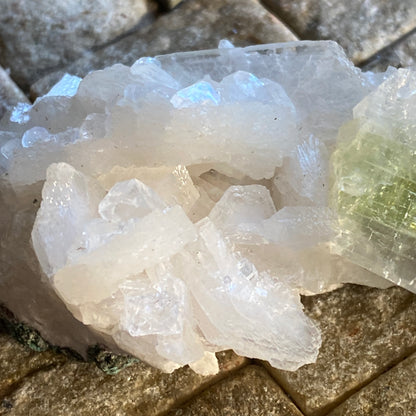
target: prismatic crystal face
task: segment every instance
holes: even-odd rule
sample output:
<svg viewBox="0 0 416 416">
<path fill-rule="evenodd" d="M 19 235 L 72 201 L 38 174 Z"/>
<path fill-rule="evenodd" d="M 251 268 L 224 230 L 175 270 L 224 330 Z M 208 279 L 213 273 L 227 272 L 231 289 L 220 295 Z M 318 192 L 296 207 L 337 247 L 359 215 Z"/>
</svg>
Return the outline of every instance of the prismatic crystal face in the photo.
<svg viewBox="0 0 416 416">
<path fill-rule="evenodd" d="M 385 74 L 364 74 L 349 61 L 339 46 L 332 42 L 299 42 L 243 48 L 226 48 L 140 59 L 131 67 L 118 65 L 88 74 L 83 80 L 67 75 L 46 95 L 31 105 L 19 105 L 0 122 L 2 208 L 0 225 L 2 235 L 0 299 L 21 319 L 35 326 L 51 342 L 84 352 L 86 346 L 98 342 L 132 354 L 167 372 L 186 364 L 204 375 L 219 371 L 214 352 L 230 348 L 242 355 L 267 360 L 274 366 L 291 371 L 316 359 L 320 345 L 320 330 L 303 312 L 300 296 L 331 290 L 348 281 L 382 287 L 390 285 L 386 278 L 411 288 L 409 269 L 413 265 L 414 183 L 411 120 L 400 123 L 412 100 L 411 88 L 397 89 L 407 72 L 391 70 Z"/>
<path fill-rule="evenodd" d="M 341 129 L 338 148 L 333 155 L 334 183 L 332 202 L 339 216 L 339 233 L 336 239 L 336 250 L 354 262 L 412 291 L 416 291 L 416 253 L 415 249 L 416 227 L 416 157 L 415 114 L 412 107 L 416 104 L 414 96 L 416 81 L 415 74 L 409 70 L 399 70 L 359 104 L 354 110 L 354 120 L 347 124 Z"/>
</svg>

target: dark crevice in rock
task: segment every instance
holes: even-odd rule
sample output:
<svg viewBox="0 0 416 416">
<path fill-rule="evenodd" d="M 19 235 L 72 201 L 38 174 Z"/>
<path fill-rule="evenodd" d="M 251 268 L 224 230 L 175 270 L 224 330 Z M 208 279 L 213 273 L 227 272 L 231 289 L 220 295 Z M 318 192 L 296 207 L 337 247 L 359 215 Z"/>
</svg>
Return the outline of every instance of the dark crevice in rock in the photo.
<svg viewBox="0 0 416 416">
<path fill-rule="evenodd" d="M 371 71 L 377 64 L 385 61 L 386 68 L 388 65 L 392 65 L 392 60 L 390 55 L 394 53 L 394 49 L 400 44 L 416 33 L 416 27 L 411 30 L 393 42 L 378 51 L 372 55 L 368 58 L 358 63 L 357 62 L 357 66 L 364 70 Z M 393 62 L 394 66 L 401 67 L 400 62 Z"/>
<path fill-rule="evenodd" d="M 301 36 L 297 29 L 291 24 L 290 19 L 280 13 L 274 8 L 269 5 L 267 1 L 268 0 L 260 0 L 260 4 L 268 11 L 273 15 L 292 32 L 297 38 L 301 40 L 306 39 L 305 37 Z M 309 36 L 308 39 L 312 39 Z"/>
<path fill-rule="evenodd" d="M 19 343 L 29 348 L 34 351 L 40 352 L 45 351 L 51 348 L 48 342 L 44 340 L 38 331 L 32 328 L 28 325 L 24 323 L 18 321 L 10 311 L 4 306 L 0 304 L 0 327 L 2 331 L 7 333 L 14 337 Z"/>
<path fill-rule="evenodd" d="M 8 386 L 2 391 L 2 395 L 0 397 L 0 408 L 3 407 L 10 408 L 10 406 L 3 403 L 10 403 L 13 407 L 13 403 L 8 397 L 10 396 L 22 386 L 25 382 L 27 380 L 33 377 L 41 372 L 47 372 L 55 368 L 59 367 L 63 365 L 63 363 L 57 363 L 59 362 L 55 363 L 49 364 L 33 369 L 25 374 L 25 375 Z"/>
<path fill-rule="evenodd" d="M 316 416 L 325 416 L 352 396 L 363 389 L 370 384 L 375 380 L 395 367 L 405 360 L 410 356 L 416 352 L 416 347 L 411 350 L 407 351 L 404 355 L 395 361 L 391 363 L 381 371 L 368 379 L 359 386 L 352 389 L 331 404 L 331 405 L 324 408 L 318 413 L 316 413 Z"/>
<path fill-rule="evenodd" d="M 179 6 L 179 4 L 183 2 L 185 0 L 156 0 L 158 3 L 161 11 L 164 12 L 168 12 Z"/>
<path fill-rule="evenodd" d="M 416 352 L 416 347 L 414 347 L 405 352 L 405 353 L 396 360 L 390 363 L 381 371 L 373 375 L 356 387 L 350 390 L 339 397 L 328 405 L 309 413 L 302 411 L 295 397 L 289 393 L 289 389 L 284 380 L 277 377 L 275 375 L 270 369 L 270 363 L 255 360 L 255 364 L 262 365 L 273 379 L 302 413 L 308 416 L 325 416 L 347 400 L 353 395 L 360 391 L 382 375 L 389 371 L 405 360 Z"/>
<path fill-rule="evenodd" d="M 128 355 L 119 355 L 107 350 L 105 346 L 96 345 L 88 348 L 88 360 L 94 362 L 98 368 L 106 374 L 110 375 L 114 375 L 133 364 L 139 362 L 140 360 L 132 356 Z"/>
<path fill-rule="evenodd" d="M 61 354 L 70 359 L 82 362 L 86 361 L 82 356 L 75 351 L 69 348 L 56 346 L 50 344 L 42 338 L 39 332 L 28 325 L 17 320 L 14 316 L 7 308 L 0 304 L 0 332 L 7 333 L 24 346 L 36 352 L 41 352 L 50 350 L 58 354 Z M 140 361 L 137 358 L 127 355 L 116 354 L 108 350 L 105 346 L 99 345 L 95 345 L 88 348 L 87 358 L 87 362 L 94 362 L 98 368 L 106 374 L 113 375 L 134 363 Z"/>
<path fill-rule="evenodd" d="M 134 356 L 124 354 L 114 353 L 104 345 L 93 345 L 88 348 L 87 353 L 87 361 L 75 351 L 69 348 L 52 345 L 43 339 L 39 332 L 28 325 L 18 321 L 10 311 L 5 306 L 0 304 L 0 333 L 6 333 L 10 335 L 25 347 L 37 352 L 41 352 L 50 350 L 57 354 L 61 354 L 69 359 L 75 360 L 81 362 L 89 362 L 93 363 L 104 373 L 108 375 L 114 375 L 135 363 L 142 361 Z M 207 388 L 231 374 L 249 364 L 251 362 L 247 361 L 230 372 L 226 372 L 226 374 L 220 373 L 200 388 L 204 389 Z"/>
<path fill-rule="evenodd" d="M 33 103 L 33 101 L 30 97 L 29 94 L 29 90 L 21 87 L 23 86 L 15 79 L 14 80 L 13 73 L 6 68 L 6 70 L 7 74 L 10 79 L 21 91 L 27 98 L 29 101 Z M 1 49 L 1 38 L 0 40 L 0 51 Z M 2 117 L 3 116 L 0 116 L 0 120 Z M 0 65 L 1 67 L 1 63 Z M 3 68 L 4 70 L 4 67 Z"/>
<path fill-rule="evenodd" d="M 284 383 L 280 383 L 270 370 L 271 367 L 269 363 L 264 361 L 255 359 L 254 361 L 253 359 L 253 364 L 258 366 L 264 368 L 268 374 L 273 380 L 281 389 L 288 398 L 298 410 L 302 415 L 306 415 L 301 409 L 295 399 L 284 386 Z"/>
<path fill-rule="evenodd" d="M 253 364 L 253 360 L 247 360 L 239 366 L 229 371 L 224 373 L 220 372 L 215 376 L 208 381 L 202 384 L 195 390 L 189 395 L 185 396 L 179 400 L 172 406 L 167 410 L 160 413 L 156 416 L 165 416 L 169 414 L 178 408 L 185 406 L 190 402 L 207 390 L 215 385 L 223 382 L 230 378 L 244 368 L 252 364 Z"/>
</svg>

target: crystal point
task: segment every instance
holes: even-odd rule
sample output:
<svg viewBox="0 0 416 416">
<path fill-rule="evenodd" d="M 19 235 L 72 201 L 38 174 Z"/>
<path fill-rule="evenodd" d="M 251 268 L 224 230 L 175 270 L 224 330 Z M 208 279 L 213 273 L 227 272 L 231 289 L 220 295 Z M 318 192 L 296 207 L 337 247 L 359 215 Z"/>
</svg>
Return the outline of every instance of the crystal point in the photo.
<svg viewBox="0 0 416 416">
<path fill-rule="evenodd" d="M 166 206 L 160 198 L 152 189 L 136 179 L 130 179 L 130 180 L 119 182 L 112 187 L 100 203 L 98 207 L 99 214 L 104 220 L 118 222 L 127 221 L 132 218 L 141 218 L 156 209 L 163 210 Z"/>
<path fill-rule="evenodd" d="M 21 105 L 0 121 L 1 231 L 2 236 L 0 298 L 20 318 L 35 326 L 49 341 L 85 352 L 87 345 L 102 343 L 134 355 L 167 373 L 187 364 L 202 375 L 219 372 L 215 352 L 231 348 L 239 354 L 268 361 L 274 366 L 291 371 L 316 359 L 322 339 L 315 323 L 304 314 L 300 294 L 322 293 L 350 282 L 386 287 L 386 278 L 415 291 L 415 119 L 414 114 L 416 77 L 412 70 L 390 70 L 382 75 L 361 73 L 334 42 L 298 42 L 238 48 L 223 40 L 219 49 L 138 59 L 130 68 L 120 64 L 88 74 L 83 80 L 67 75 L 47 94 L 32 105 Z"/>
</svg>

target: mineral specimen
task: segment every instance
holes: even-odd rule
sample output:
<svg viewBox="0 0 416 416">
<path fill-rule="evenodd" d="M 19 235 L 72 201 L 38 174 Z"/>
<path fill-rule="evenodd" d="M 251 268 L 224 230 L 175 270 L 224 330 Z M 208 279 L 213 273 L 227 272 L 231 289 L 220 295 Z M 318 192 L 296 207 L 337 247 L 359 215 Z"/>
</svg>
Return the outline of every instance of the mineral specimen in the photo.
<svg viewBox="0 0 416 416">
<path fill-rule="evenodd" d="M 416 154 L 415 124 L 416 116 L 411 109 L 415 106 L 416 72 L 406 69 L 400 69 L 355 107 L 352 121 L 344 126 L 340 131 L 339 146 L 333 156 L 335 183 L 332 201 L 339 217 L 339 232 L 336 239 L 336 250 L 354 262 L 412 291 L 416 291 Z"/>
<path fill-rule="evenodd" d="M 347 281 L 386 287 L 389 283 L 367 270 L 371 270 L 398 283 L 398 275 L 407 280 L 414 257 L 411 247 L 414 236 L 414 197 L 412 119 L 407 111 L 414 87 L 400 87 L 413 79 L 411 74 L 390 70 L 385 74 L 366 74 L 354 67 L 337 44 L 330 42 L 300 42 L 239 48 L 222 41 L 220 49 L 139 59 L 131 68 L 121 65 L 90 73 L 83 80 L 67 75 L 46 95 L 31 105 L 19 105 L 0 122 L 2 208 L 1 219 L 2 236 L 0 298 L 21 320 L 31 323 L 52 343 L 69 346 L 84 354 L 87 346 L 100 341 L 114 350 L 126 351 L 167 372 L 186 364 L 202 374 L 215 373 L 218 369 L 214 352 L 230 348 L 242 355 L 268 360 L 275 367 L 293 370 L 316 359 L 320 343 L 320 331 L 303 312 L 299 294 L 328 291 Z M 334 162 L 333 189 L 330 194 L 330 156 Z M 378 111 L 386 93 L 390 106 Z M 341 127 L 340 145 L 335 140 Z"/>
</svg>

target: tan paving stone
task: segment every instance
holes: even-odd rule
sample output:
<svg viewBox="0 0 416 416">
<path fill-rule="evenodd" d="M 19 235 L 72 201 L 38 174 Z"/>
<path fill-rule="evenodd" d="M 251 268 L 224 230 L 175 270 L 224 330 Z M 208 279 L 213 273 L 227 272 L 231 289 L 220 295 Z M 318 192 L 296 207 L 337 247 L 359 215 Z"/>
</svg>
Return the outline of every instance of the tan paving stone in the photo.
<svg viewBox="0 0 416 416">
<path fill-rule="evenodd" d="M 15 388 L 16 384 L 20 382 L 23 378 L 41 369 L 50 368 L 56 365 L 64 363 L 67 359 L 63 355 L 54 353 L 50 351 L 40 352 L 35 352 L 21 345 L 14 339 L 10 335 L 6 334 L 0 333 L 0 404 L 1 398 Z"/>
<path fill-rule="evenodd" d="M 230 352 L 219 353 L 221 371 L 218 376 L 205 377 L 198 375 L 188 368 L 182 368 L 171 374 L 165 374 L 142 363 L 137 363 L 112 376 L 104 374 L 93 364 L 71 361 L 30 374 L 21 381 L 15 390 L 5 395 L 0 403 L 0 415 L 15 416 L 43 416 L 47 415 L 60 416 L 76 415 L 81 416 L 89 416 L 98 414 L 102 416 L 140 415 L 151 416 L 167 410 L 178 401 L 183 401 L 205 386 L 246 364 L 247 360 Z M 18 361 L 25 362 L 24 358 Z"/>
<path fill-rule="evenodd" d="M 27 98 L 14 82 L 10 78 L 8 73 L 0 66 L 0 120 L 5 112 L 9 110 L 19 102 L 28 103 L 30 102 Z"/>
<path fill-rule="evenodd" d="M 248 366 L 232 376 L 211 387 L 181 407 L 172 410 L 167 414 L 170 416 L 189 416 L 193 415 L 204 416 L 277 416 L 301 416 L 301 413 L 280 388 L 261 367 L 255 366 Z"/>
<path fill-rule="evenodd" d="M 346 50 L 348 55 L 357 63 L 367 59 L 379 50 L 396 40 L 416 27 L 416 2 L 409 0 L 394 1 L 388 0 L 352 0 L 348 1 L 340 0 L 263 0 L 263 3 L 276 13 L 279 17 L 289 24 L 302 39 L 329 39 L 338 41 Z"/>
<path fill-rule="evenodd" d="M 59 66 L 72 61 L 81 56 L 87 50 L 109 41 L 136 26 L 151 8 L 146 0 L 123 0 L 111 1 L 93 0 L 85 1 L 73 0 L 61 1 L 39 0 L 0 0 L 0 63 L 3 67 L 11 69 L 12 77 L 22 88 L 26 88 L 37 79 Z"/>
<path fill-rule="evenodd" d="M 416 350 L 416 295 L 397 287 L 384 290 L 352 285 L 348 285 L 333 292 L 304 299 L 305 309 L 309 316 L 317 321 L 322 331 L 323 342 L 317 362 L 303 367 L 294 372 L 271 370 L 273 375 L 292 397 L 304 413 L 309 416 L 322 415 L 342 401 L 347 396 Z"/>
<path fill-rule="evenodd" d="M 412 416 L 416 415 L 416 383 L 415 379 L 416 369 L 416 353 L 379 377 L 367 386 L 352 396 L 327 416 Z"/>
<path fill-rule="evenodd" d="M 385 71 L 388 66 L 403 67 L 410 67 L 416 65 L 416 31 L 413 31 L 410 35 L 379 52 L 365 63 L 362 70 L 381 71 Z"/>
<path fill-rule="evenodd" d="M 294 34 L 282 23 L 255 0 L 189 0 L 183 2 L 171 12 L 158 19 L 146 30 L 136 32 L 125 38 L 77 61 L 64 70 L 70 74 L 84 76 L 91 70 L 103 68 L 119 62 L 129 65 L 133 64 L 140 57 L 183 51 L 217 48 L 219 41 L 226 38 L 238 46 L 244 46 L 255 44 L 279 42 L 297 40 Z M 32 96 L 43 95 L 62 76 L 62 72 L 58 74 L 53 74 L 35 84 L 31 89 Z"/>
</svg>

